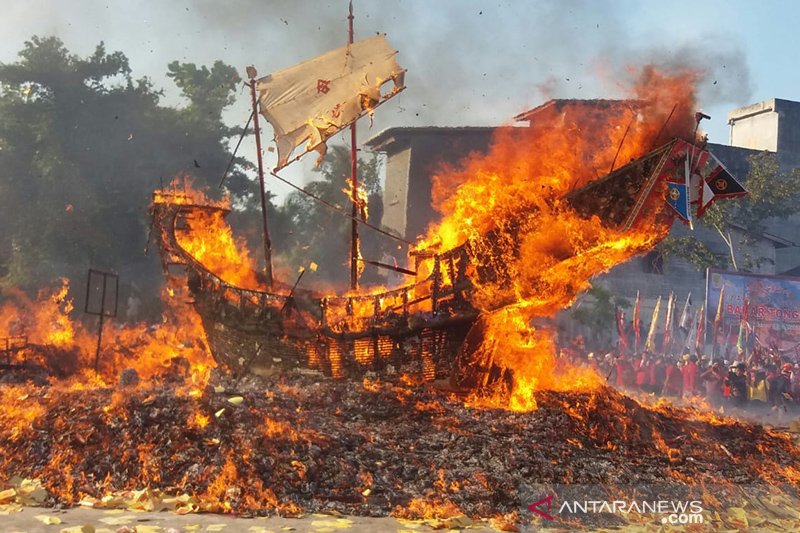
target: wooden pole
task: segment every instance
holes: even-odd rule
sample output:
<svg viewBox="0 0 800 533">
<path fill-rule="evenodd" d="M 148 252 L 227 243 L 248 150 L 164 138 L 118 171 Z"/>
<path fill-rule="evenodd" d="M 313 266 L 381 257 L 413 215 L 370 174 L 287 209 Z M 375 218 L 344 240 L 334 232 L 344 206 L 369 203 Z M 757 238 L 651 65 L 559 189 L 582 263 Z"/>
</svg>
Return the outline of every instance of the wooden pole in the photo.
<svg viewBox="0 0 800 533">
<path fill-rule="evenodd" d="M 267 205 L 267 201 L 263 165 L 260 136 L 259 117 L 257 106 L 256 89 L 256 83 L 255 79 L 257 72 L 255 68 L 251 66 L 247 68 L 247 73 L 250 78 L 249 84 L 253 110 L 253 118 L 257 155 L 258 173 L 260 189 L 261 203 L 263 226 L 263 242 L 265 262 L 265 272 L 268 287 L 271 288 L 273 284 L 273 274 L 271 258 L 271 243 L 268 226 Z"/>
<path fill-rule="evenodd" d="M 101 293 L 101 301 L 99 321 L 96 350 L 94 365 L 94 370 L 97 375 L 98 373 L 99 361 L 102 338 L 102 333 L 105 315 L 106 284 L 107 278 L 106 274 L 103 274 L 103 283 Z"/>
<path fill-rule="evenodd" d="M 358 223 L 357 218 L 359 210 L 358 205 L 357 155 L 356 144 L 357 140 L 356 129 L 356 124 L 354 120 L 350 127 L 351 147 L 351 197 L 352 201 L 351 234 L 351 265 L 350 288 L 354 290 L 358 289 L 358 266 L 359 246 Z M 353 44 L 354 40 L 353 20 L 354 20 L 352 0 L 349 4 L 348 27 L 348 44 Z"/>
</svg>

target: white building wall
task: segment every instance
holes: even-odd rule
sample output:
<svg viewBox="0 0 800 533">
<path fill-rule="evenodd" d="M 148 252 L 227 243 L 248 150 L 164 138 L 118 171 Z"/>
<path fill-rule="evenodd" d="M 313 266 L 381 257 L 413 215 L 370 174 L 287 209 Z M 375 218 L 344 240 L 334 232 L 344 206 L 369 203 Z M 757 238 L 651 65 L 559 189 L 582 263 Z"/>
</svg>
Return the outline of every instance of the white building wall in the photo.
<svg viewBox="0 0 800 533">
<path fill-rule="evenodd" d="M 730 127 L 730 145 L 757 150 L 778 151 L 779 115 L 775 108 L 775 100 L 773 99 L 735 110 L 728 115 Z"/>
<path fill-rule="evenodd" d="M 381 224 L 405 237 L 407 224 L 408 194 L 411 149 L 408 147 L 387 157 L 384 202 L 384 209 Z"/>
</svg>

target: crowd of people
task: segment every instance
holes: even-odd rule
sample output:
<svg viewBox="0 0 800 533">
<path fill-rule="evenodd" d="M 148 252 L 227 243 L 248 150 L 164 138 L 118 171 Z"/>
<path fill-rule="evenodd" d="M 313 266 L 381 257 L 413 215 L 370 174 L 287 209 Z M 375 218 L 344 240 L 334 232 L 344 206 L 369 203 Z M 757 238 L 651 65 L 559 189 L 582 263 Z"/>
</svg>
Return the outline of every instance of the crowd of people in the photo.
<svg viewBox="0 0 800 533">
<path fill-rule="evenodd" d="M 591 352 L 584 355 L 566 350 L 562 352 L 562 356 L 576 358 L 578 363 L 592 368 L 612 385 L 624 390 L 639 391 L 665 397 L 680 398 L 704 397 L 712 407 L 717 408 L 727 406 L 750 410 L 800 410 L 800 362 L 779 353 L 775 350 L 758 348 L 748 355 L 741 354 L 732 361 L 700 355 L 667 355 L 647 351 L 630 356 L 608 353 L 600 355 Z"/>
</svg>

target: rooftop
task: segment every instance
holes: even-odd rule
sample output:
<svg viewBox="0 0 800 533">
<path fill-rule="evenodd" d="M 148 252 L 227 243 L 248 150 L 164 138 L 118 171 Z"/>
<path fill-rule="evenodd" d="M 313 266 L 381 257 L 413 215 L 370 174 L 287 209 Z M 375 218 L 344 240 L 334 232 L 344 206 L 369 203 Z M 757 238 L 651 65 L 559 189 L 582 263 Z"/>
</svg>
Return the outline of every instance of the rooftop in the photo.
<svg viewBox="0 0 800 533">
<path fill-rule="evenodd" d="M 591 108 L 597 110 L 601 109 L 632 108 L 637 104 L 637 100 L 601 99 L 551 99 L 541 105 L 517 115 L 513 119 L 518 122 L 531 121 L 538 115 L 546 111 L 562 112 L 568 105 L 571 109 L 580 108 Z"/>
<path fill-rule="evenodd" d="M 386 129 L 362 143 L 375 151 L 383 151 L 385 147 L 394 142 L 403 138 L 422 135 L 451 135 L 455 133 L 462 134 L 480 134 L 484 135 L 491 132 L 496 131 L 499 127 L 491 126 L 469 126 L 449 127 L 428 126 L 424 127 L 394 127 Z"/>
</svg>

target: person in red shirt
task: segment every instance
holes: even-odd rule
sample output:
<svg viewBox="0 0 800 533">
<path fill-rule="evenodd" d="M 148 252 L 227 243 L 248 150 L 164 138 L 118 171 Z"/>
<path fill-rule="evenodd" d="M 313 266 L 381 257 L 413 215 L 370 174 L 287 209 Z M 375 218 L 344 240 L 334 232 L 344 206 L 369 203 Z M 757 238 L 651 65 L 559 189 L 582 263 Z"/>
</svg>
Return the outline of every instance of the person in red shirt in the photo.
<svg viewBox="0 0 800 533">
<path fill-rule="evenodd" d="M 681 371 L 674 358 L 669 358 L 666 369 L 664 386 L 661 393 L 663 395 L 676 396 L 680 396 L 682 391 L 682 378 Z"/>
<path fill-rule="evenodd" d="M 615 381 L 616 387 L 620 389 L 624 389 L 627 385 L 626 380 L 626 376 L 629 372 L 629 364 L 627 360 L 623 357 L 618 355 L 615 359 L 614 366 L 615 364 L 615 374 L 616 372 Z"/>
<path fill-rule="evenodd" d="M 661 394 L 664 386 L 666 374 L 666 365 L 662 356 L 658 356 L 652 364 L 651 363 L 650 370 L 649 383 L 650 391 L 657 395 Z"/>
<path fill-rule="evenodd" d="M 705 387 L 706 395 L 707 400 L 712 407 L 720 407 L 723 403 L 723 385 L 725 377 L 725 373 L 720 363 L 716 362 L 701 374 L 700 378 Z"/>
<path fill-rule="evenodd" d="M 695 394 L 696 386 L 696 380 L 698 367 L 697 364 L 697 356 L 691 356 L 688 361 L 681 370 L 683 379 L 683 396 L 687 397 Z"/>
<path fill-rule="evenodd" d="M 649 354 L 645 353 L 636 364 L 636 385 L 638 389 L 647 392 L 649 387 L 650 379 L 650 368 L 651 364 Z"/>
</svg>

